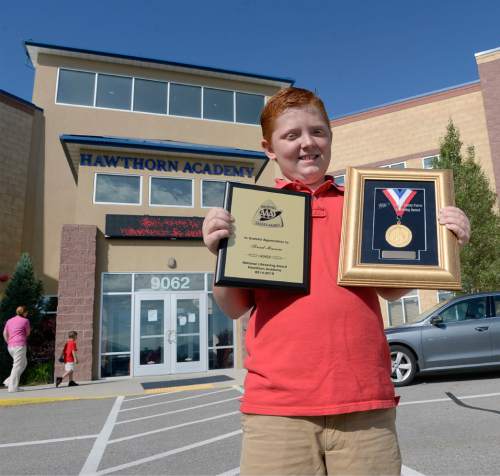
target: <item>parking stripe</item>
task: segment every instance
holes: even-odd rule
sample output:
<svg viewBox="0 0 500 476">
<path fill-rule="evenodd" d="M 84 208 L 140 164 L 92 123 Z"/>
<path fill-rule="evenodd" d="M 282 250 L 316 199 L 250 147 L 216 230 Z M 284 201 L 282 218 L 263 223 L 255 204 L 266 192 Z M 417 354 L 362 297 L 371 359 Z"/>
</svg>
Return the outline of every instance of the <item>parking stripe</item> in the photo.
<svg viewBox="0 0 500 476">
<path fill-rule="evenodd" d="M 96 434 L 94 435 L 87 435 L 67 437 L 55 438 L 54 439 L 38 440 L 19 442 L 0 444 L 0 448 L 17 447 L 22 446 L 26 446 L 46 444 L 78 440 L 97 438 L 99 436 Z"/>
<path fill-rule="evenodd" d="M 449 402 L 454 401 L 448 397 L 445 398 L 433 399 L 425 400 L 421 400 L 406 402 L 399 402 L 399 406 L 409 405 L 422 404 L 430 403 L 445 402 Z M 455 397 L 461 400 L 469 399 L 482 398 L 492 397 L 496 396 L 500 396 L 500 393 L 496 392 L 498 393 L 483 394 Z"/>
<path fill-rule="evenodd" d="M 132 422 L 149 419 L 172 414 L 179 413 L 205 407 L 236 400 L 239 400 L 240 397 L 231 398 L 208 403 L 194 406 L 186 408 L 150 415 L 142 417 L 133 418 L 131 419 L 118 421 L 115 425 L 119 425 Z"/>
<path fill-rule="evenodd" d="M 95 473 L 96 476 L 100 476 L 143 464 L 147 463 L 173 455 L 187 451 L 219 441 L 233 437 L 242 434 L 242 430 L 238 430 L 205 440 L 175 449 L 160 453 L 134 461 L 105 469 Z"/>
<path fill-rule="evenodd" d="M 135 434 L 128 436 L 114 439 L 109 441 L 108 444 L 112 444 L 141 437 L 147 436 L 175 429 L 205 422 L 223 418 L 235 415 L 240 414 L 240 410 L 227 413 L 198 420 L 175 425 L 146 432 Z"/>
<path fill-rule="evenodd" d="M 160 392 L 158 393 L 151 394 L 135 397 L 128 398 L 123 402 L 126 403 L 132 401 L 144 399 L 148 399 L 156 397 L 162 397 L 167 396 L 165 392 Z M 225 388 L 211 392 L 206 392 L 200 395 L 212 394 L 213 393 L 217 393 L 230 390 L 233 388 L 231 387 L 225 387 Z M 190 398 L 195 398 L 199 396 L 195 396 L 193 397 L 187 397 Z"/>
<path fill-rule="evenodd" d="M 234 389 L 231 388 L 212 392 L 208 392 L 198 395 L 180 398 L 166 401 L 132 407 L 125 408 L 120 410 L 120 413 L 131 411 L 137 409 L 168 404 L 174 402 L 182 401 L 191 399 L 200 398 L 209 395 L 217 394 L 223 392 L 234 390 Z"/>
<path fill-rule="evenodd" d="M 240 474 L 240 467 L 237 467 L 223 473 L 218 474 L 217 476 L 236 476 Z"/>
<path fill-rule="evenodd" d="M 117 418 L 120 406 L 124 400 L 124 396 L 118 396 L 116 399 L 105 423 L 90 452 L 85 463 L 80 472 L 80 476 L 87 475 L 94 475 L 98 468 L 102 458 Z"/>
<path fill-rule="evenodd" d="M 420 473 L 413 469 L 403 465 L 402 468 L 401 472 L 401 476 L 426 476 L 421 473 Z"/>
</svg>

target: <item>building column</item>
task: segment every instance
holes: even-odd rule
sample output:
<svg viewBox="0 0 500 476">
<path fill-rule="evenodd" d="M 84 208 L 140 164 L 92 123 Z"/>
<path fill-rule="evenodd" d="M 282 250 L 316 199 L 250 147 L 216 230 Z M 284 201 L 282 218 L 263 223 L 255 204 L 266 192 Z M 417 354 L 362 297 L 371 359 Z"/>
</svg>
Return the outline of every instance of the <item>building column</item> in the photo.
<svg viewBox="0 0 500 476">
<path fill-rule="evenodd" d="M 93 225 L 64 225 L 62 231 L 58 296 L 58 304 L 56 325 L 55 376 L 61 376 L 64 371 L 64 364 L 59 363 L 58 360 L 68 336 L 69 331 L 77 331 L 78 364 L 75 369 L 74 380 L 92 380 L 92 358 L 93 328 L 96 276 L 96 245 L 97 227 Z"/>
</svg>

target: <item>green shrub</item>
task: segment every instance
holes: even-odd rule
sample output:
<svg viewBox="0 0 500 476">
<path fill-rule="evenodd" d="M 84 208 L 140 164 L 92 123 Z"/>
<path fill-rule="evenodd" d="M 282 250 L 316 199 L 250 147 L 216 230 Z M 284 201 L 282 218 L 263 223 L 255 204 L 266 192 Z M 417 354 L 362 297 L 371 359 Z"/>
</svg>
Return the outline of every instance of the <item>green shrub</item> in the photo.
<svg viewBox="0 0 500 476">
<path fill-rule="evenodd" d="M 21 378 L 21 385 L 33 385 L 48 384 L 53 383 L 54 379 L 54 364 L 51 360 L 46 362 L 41 362 L 29 364 Z"/>
</svg>

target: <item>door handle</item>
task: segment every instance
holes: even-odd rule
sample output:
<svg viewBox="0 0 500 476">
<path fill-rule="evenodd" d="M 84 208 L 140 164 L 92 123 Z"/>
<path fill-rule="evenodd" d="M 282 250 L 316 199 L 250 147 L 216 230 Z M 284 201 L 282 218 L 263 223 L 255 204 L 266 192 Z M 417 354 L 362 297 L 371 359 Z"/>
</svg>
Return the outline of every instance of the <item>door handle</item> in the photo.
<svg viewBox="0 0 500 476">
<path fill-rule="evenodd" d="M 169 344 L 172 344 L 176 342 L 176 334 L 174 330 L 169 330 L 167 336 L 167 340 Z"/>
<path fill-rule="evenodd" d="M 480 327 L 475 327 L 475 330 L 481 332 L 485 331 L 489 329 L 489 326 L 478 326 Z"/>
</svg>

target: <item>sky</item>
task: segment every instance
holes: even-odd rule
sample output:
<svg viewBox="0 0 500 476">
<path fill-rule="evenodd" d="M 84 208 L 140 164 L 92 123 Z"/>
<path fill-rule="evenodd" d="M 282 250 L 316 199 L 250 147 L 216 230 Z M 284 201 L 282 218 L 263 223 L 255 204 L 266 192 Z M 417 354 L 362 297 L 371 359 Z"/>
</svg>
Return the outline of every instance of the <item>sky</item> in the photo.
<svg viewBox="0 0 500 476">
<path fill-rule="evenodd" d="M 79 2 L 52 0 L 4 0 L 0 12 L 0 89 L 30 101 L 32 93 L 34 72 L 27 59 L 23 44 L 25 40 L 185 63 L 294 79 L 295 85 L 316 91 L 324 101 L 331 119 L 384 104 L 479 80 L 474 53 L 500 47 L 500 2 L 496 0 L 397 0 L 211 0 L 87 0 Z"/>
</svg>

